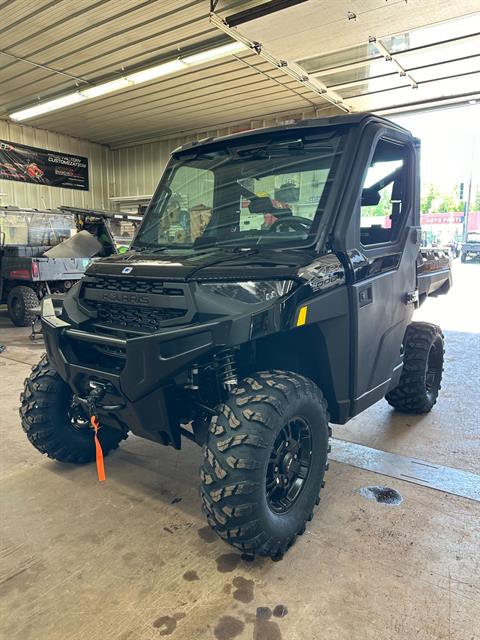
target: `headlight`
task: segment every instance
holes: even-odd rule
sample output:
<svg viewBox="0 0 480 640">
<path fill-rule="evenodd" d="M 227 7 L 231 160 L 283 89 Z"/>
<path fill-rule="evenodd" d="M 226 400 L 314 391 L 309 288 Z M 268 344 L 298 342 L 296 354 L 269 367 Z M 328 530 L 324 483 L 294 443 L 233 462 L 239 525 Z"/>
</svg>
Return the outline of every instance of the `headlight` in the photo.
<svg viewBox="0 0 480 640">
<path fill-rule="evenodd" d="M 251 281 L 228 283 L 201 283 L 201 286 L 213 293 L 247 303 L 254 303 L 263 302 L 279 298 L 289 292 L 293 287 L 295 281 L 289 280 L 274 280 L 270 281 Z"/>
</svg>

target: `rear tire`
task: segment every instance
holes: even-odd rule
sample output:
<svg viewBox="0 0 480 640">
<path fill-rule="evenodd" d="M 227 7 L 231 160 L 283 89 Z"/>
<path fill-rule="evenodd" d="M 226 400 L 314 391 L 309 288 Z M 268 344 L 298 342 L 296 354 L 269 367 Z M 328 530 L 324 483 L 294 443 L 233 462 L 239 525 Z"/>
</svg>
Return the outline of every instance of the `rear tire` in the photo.
<svg viewBox="0 0 480 640">
<path fill-rule="evenodd" d="M 33 311 L 39 304 L 39 299 L 35 291 L 31 288 L 27 286 L 15 286 L 10 292 L 7 299 L 8 313 L 11 320 L 16 326 L 25 327 L 30 326 L 37 315 Z"/>
<path fill-rule="evenodd" d="M 20 397 L 21 405 L 19 410 L 23 429 L 32 445 L 50 458 L 63 462 L 81 464 L 95 460 L 95 450 L 93 430 L 88 423 L 88 419 L 80 424 L 74 422 L 69 414 L 72 400 L 72 393 L 69 387 L 50 364 L 45 354 L 38 364 L 33 367 L 30 376 L 25 381 L 24 390 Z M 115 428 L 101 425 L 98 434 L 104 455 L 117 448 L 121 440 L 128 435 Z"/>
<path fill-rule="evenodd" d="M 444 337 L 441 330 L 437 325 L 420 322 L 413 322 L 407 328 L 404 341 L 404 363 L 399 385 L 385 396 L 387 402 L 397 410 L 405 413 L 420 414 L 429 412 L 435 404 L 441 387 L 444 357 Z"/>
<path fill-rule="evenodd" d="M 314 507 L 318 503 L 328 457 L 330 429 L 326 402 L 319 388 L 310 380 L 295 373 L 279 371 L 257 373 L 242 381 L 225 403 L 218 406 L 218 415 L 213 417 L 204 449 L 204 462 L 201 469 L 203 509 L 210 526 L 225 541 L 249 555 L 257 554 L 279 559 L 305 529 L 307 521 L 312 520 Z"/>
</svg>

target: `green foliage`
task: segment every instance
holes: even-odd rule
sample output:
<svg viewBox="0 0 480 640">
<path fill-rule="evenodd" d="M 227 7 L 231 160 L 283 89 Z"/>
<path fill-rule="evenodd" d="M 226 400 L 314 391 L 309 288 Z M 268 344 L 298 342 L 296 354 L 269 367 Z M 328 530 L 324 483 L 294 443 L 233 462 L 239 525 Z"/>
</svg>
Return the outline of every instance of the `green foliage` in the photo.
<svg viewBox="0 0 480 640">
<path fill-rule="evenodd" d="M 472 202 L 471 210 L 474 211 L 480 211 L 480 183 L 477 187 L 475 199 Z"/>
<path fill-rule="evenodd" d="M 433 202 L 440 197 L 440 193 L 438 189 L 434 185 L 430 184 L 428 187 L 426 195 L 421 197 L 421 213 L 431 213 L 432 209 Z"/>
<path fill-rule="evenodd" d="M 440 189 L 437 185 L 430 184 L 422 189 L 424 194 L 421 198 L 421 213 L 440 213 L 463 212 L 464 208 L 464 201 L 459 199 L 459 190 L 457 186 L 448 192 Z M 370 217 L 376 216 L 379 217 L 390 216 L 392 207 L 391 202 L 391 188 L 385 188 L 380 193 L 381 197 L 378 205 L 362 207 L 362 215 Z M 480 186 L 477 191 L 475 199 L 473 199 L 471 209 L 475 211 L 480 211 Z"/>
<path fill-rule="evenodd" d="M 383 217 L 390 216 L 392 212 L 391 195 L 392 185 L 389 186 L 380 191 L 380 200 L 377 205 L 367 206 L 362 207 L 362 216 L 373 217 Z"/>
<path fill-rule="evenodd" d="M 391 194 L 391 188 L 386 188 L 381 191 L 381 197 L 378 205 L 376 205 L 373 216 L 388 216 L 392 213 Z"/>
<path fill-rule="evenodd" d="M 424 191 L 425 195 L 421 196 L 421 213 L 436 213 L 461 212 L 464 208 L 464 202 L 460 200 L 458 187 L 453 188 L 448 192 L 443 190 L 441 191 L 436 185 L 430 184 Z"/>
<path fill-rule="evenodd" d="M 448 194 L 444 194 L 442 200 L 438 203 L 437 210 L 438 212 L 443 213 L 456 212 L 463 211 L 463 202 L 459 200 L 453 196 Z"/>
</svg>

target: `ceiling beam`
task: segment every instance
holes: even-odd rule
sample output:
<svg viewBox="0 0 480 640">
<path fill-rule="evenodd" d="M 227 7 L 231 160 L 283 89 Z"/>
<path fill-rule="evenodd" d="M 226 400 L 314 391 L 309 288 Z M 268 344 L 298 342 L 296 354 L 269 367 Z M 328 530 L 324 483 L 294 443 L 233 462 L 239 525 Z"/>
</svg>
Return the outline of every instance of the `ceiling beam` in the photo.
<svg viewBox="0 0 480 640">
<path fill-rule="evenodd" d="M 391 63 L 396 69 L 401 78 L 405 78 L 413 89 L 418 89 L 418 84 L 411 75 L 402 65 L 398 60 L 395 54 L 391 53 L 379 39 L 378 41 L 374 35 L 369 38 L 369 43 L 373 45 L 379 52 L 383 56 L 386 61 Z"/>
<path fill-rule="evenodd" d="M 226 17 L 225 20 L 230 27 L 234 27 L 240 24 L 254 20 L 270 14 L 275 13 L 289 7 L 306 2 L 308 0 L 271 0 L 260 5 L 239 12 Z M 215 12 L 213 8 L 211 12 Z"/>
</svg>

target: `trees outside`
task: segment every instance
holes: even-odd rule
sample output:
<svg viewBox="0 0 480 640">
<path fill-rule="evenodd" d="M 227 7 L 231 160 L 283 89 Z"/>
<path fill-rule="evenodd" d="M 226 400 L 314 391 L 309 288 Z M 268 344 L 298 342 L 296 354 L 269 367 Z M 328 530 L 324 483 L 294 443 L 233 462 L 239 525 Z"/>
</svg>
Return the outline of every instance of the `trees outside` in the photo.
<svg viewBox="0 0 480 640">
<path fill-rule="evenodd" d="M 421 206 L 421 214 L 460 212 L 464 211 L 465 200 L 460 199 L 459 187 L 455 186 L 448 190 L 443 190 L 434 184 L 422 185 Z M 362 214 L 370 216 L 388 217 L 391 213 L 391 189 L 385 188 L 380 193 L 381 197 L 379 203 L 373 206 L 362 207 Z M 475 197 L 471 199 L 471 211 L 480 211 L 480 185 L 476 191 Z M 466 192 L 463 193 L 464 197 L 466 197 Z"/>
<path fill-rule="evenodd" d="M 432 184 L 425 188 L 422 188 L 421 205 L 421 213 L 431 213 L 434 203 L 440 199 L 440 192 L 437 187 Z"/>
<path fill-rule="evenodd" d="M 431 184 L 423 186 L 421 200 L 421 213 L 439 213 L 460 212 L 464 210 L 464 201 L 460 199 L 459 187 L 455 186 L 449 190 L 442 190 L 436 185 Z"/>
</svg>

